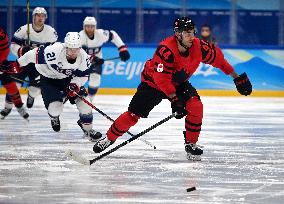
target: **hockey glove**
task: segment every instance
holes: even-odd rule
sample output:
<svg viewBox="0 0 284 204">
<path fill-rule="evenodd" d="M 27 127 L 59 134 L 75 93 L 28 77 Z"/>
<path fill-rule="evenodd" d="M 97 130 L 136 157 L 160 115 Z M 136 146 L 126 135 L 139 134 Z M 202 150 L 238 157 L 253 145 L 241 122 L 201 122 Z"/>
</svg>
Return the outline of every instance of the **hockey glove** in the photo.
<svg viewBox="0 0 284 204">
<path fill-rule="evenodd" d="M 176 113 L 178 114 L 174 117 L 177 119 L 180 119 L 184 117 L 186 114 L 187 116 L 187 111 L 185 109 L 185 102 L 177 97 L 176 95 L 175 97 L 174 97 L 170 99 L 171 103 L 172 113 Z"/>
<path fill-rule="evenodd" d="M 84 86 L 81 86 L 79 92 L 77 94 L 80 96 L 87 96 L 88 95 L 86 90 Z M 76 104 L 76 99 L 79 97 L 77 95 L 73 97 L 68 97 L 69 100 L 71 104 Z"/>
<path fill-rule="evenodd" d="M 68 86 L 67 85 L 66 92 L 68 96 L 69 97 L 71 98 L 77 96 L 78 92 L 79 94 L 80 89 L 78 85 L 74 83 L 70 83 Z"/>
<path fill-rule="evenodd" d="M 33 47 L 27 45 L 20 47 L 18 50 L 18 57 L 21 57 L 22 56 L 27 52 L 33 49 Z"/>
<path fill-rule="evenodd" d="M 99 66 L 103 64 L 104 64 L 104 59 L 98 57 L 93 55 L 90 59 L 91 59 L 92 64 L 95 66 Z"/>
<path fill-rule="evenodd" d="M 251 94 L 252 90 L 252 85 L 246 73 L 242 73 L 240 76 L 234 79 L 234 82 L 238 91 L 241 95 L 245 95 L 246 96 Z"/>
<path fill-rule="evenodd" d="M 0 66 L 0 71 L 10 74 L 16 74 L 21 72 L 23 68 L 21 67 L 20 66 L 18 62 L 17 63 L 17 59 L 16 61 L 6 61 L 2 64 Z"/>
<path fill-rule="evenodd" d="M 127 49 L 127 46 L 124 45 L 122 46 L 119 48 L 118 47 L 120 59 L 123 61 L 127 61 L 130 57 L 130 54 Z"/>
</svg>

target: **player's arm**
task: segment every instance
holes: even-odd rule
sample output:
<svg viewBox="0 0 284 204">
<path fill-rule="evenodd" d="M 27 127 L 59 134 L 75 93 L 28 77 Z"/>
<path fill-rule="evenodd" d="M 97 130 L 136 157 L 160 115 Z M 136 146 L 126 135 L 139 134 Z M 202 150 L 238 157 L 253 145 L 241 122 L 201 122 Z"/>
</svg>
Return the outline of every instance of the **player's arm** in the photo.
<svg viewBox="0 0 284 204">
<path fill-rule="evenodd" d="M 26 44 L 26 38 L 27 38 L 25 30 L 26 30 L 24 26 L 22 26 L 17 30 L 11 40 L 11 50 L 14 55 L 18 57 L 20 57 L 30 50 L 32 49 L 31 46 Z"/>
<path fill-rule="evenodd" d="M 10 61 L 7 63 L 6 64 L 4 68 L 3 66 L 1 71 L 12 74 L 21 72 L 24 66 L 28 65 L 30 63 L 36 63 L 36 51 L 34 51 L 38 49 L 35 49 L 31 50 L 26 53 L 15 61 Z"/>
<path fill-rule="evenodd" d="M 86 58 L 86 63 L 83 63 L 83 64 L 82 68 L 78 69 L 74 72 L 73 73 L 73 77 L 67 87 L 66 91 L 69 98 L 77 97 L 77 95 L 83 96 L 86 92 L 85 88 L 84 87 L 85 84 L 88 80 L 88 75 L 89 77 L 88 71 L 92 66 L 89 60 L 89 58 Z"/>
<path fill-rule="evenodd" d="M 79 87 L 84 86 L 84 85 L 88 80 L 88 78 L 89 74 L 93 72 L 94 66 L 91 62 L 90 56 L 86 53 L 84 51 L 83 56 L 84 56 L 83 58 L 85 59 L 80 66 L 81 67 L 73 72 L 73 77 L 70 83 L 74 83 L 78 85 Z"/>
<path fill-rule="evenodd" d="M 175 69 L 174 66 L 174 55 L 172 51 L 167 47 L 163 45 L 160 45 L 156 50 L 154 57 L 155 65 L 153 76 L 153 79 L 155 83 L 162 92 L 170 98 L 171 98 L 175 95 L 176 89 L 172 81 L 172 75 Z"/>
<path fill-rule="evenodd" d="M 252 86 L 246 74 L 247 73 L 244 73 L 240 75 L 237 74 L 234 69 L 228 62 L 224 57 L 222 50 L 218 47 L 205 41 L 200 41 L 202 56 L 202 62 L 213 66 L 222 70 L 226 75 L 230 75 L 234 80 L 234 82 L 239 93 L 243 95 L 250 95 L 252 91 Z"/>
<path fill-rule="evenodd" d="M 108 41 L 110 41 L 114 44 L 115 44 L 118 49 L 119 53 L 119 55 L 122 61 L 127 61 L 130 57 L 130 53 L 129 55 L 128 49 L 127 47 L 118 34 L 113 30 L 109 30 L 111 31 L 103 31 L 108 35 L 107 38 L 108 36 Z"/>
</svg>

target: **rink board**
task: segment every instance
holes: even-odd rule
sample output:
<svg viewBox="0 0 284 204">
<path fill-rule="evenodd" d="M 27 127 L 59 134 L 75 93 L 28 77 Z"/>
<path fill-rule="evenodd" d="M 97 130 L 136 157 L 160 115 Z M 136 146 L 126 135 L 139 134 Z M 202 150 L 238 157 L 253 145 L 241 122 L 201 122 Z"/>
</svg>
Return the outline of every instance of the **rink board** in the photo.
<svg viewBox="0 0 284 204">
<path fill-rule="evenodd" d="M 254 91 L 253 95 L 258 96 L 277 96 L 282 97 L 284 90 L 284 50 L 278 49 L 222 49 L 226 58 L 232 65 L 238 73 L 246 72 L 250 79 L 253 86 Z M 112 58 L 118 56 L 117 48 L 108 46 L 103 49 L 103 56 L 106 60 L 103 67 L 101 87 L 98 94 L 133 94 L 140 81 L 140 75 L 146 60 L 151 58 L 155 51 L 155 47 L 130 46 L 129 51 L 132 57 L 126 63 L 119 60 L 113 60 L 107 61 L 108 58 Z M 196 71 L 190 79 L 190 81 L 193 85 L 199 91 L 201 95 L 210 96 L 221 96 L 219 95 L 232 96 L 239 95 L 236 91 L 232 78 L 224 74 L 220 69 L 201 63 Z M 14 56 L 10 55 L 9 60 L 15 60 Z M 0 93 L 4 93 L 1 89 Z"/>
</svg>

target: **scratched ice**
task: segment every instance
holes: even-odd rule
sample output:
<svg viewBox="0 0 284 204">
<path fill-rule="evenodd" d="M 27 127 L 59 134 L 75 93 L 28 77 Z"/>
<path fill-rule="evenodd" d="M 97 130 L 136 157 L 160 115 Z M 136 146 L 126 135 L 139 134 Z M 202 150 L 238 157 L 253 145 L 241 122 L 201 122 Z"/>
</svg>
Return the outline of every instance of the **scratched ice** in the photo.
<svg viewBox="0 0 284 204">
<path fill-rule="evenodd" d="M 66 158 L 64 150 L 71 149 L 79 151 L 86 157 L 91 159 L 96 156 L 92 151 L 93 144 L 82 138 L 82 132 L 76 123 L 78 115 L 75 107 L 67 103 L 61 116 L 62 130 L 58 133 L 53 132 L 50 126 L 50 122 L 40 97 L 38 97 L 34 108 L 30 110 L 30 122 L 28 123 L 21 119 L 15 110 L 4 120 L 0 120 L 0 203 L 135 203 L 264 203 L 284 203 L 284 98 L 222 97 L 203 97 L 204 111 L 203 129 L 199 144 L 204 146 L 204 153 L 202 162 L 191 162 L 186 160 L 183 145 L 183 120 L 173 119 L 142 137 L 157 146 L 157 150 L 153 150 L 142 142 L 136 140 L 107 157 L 97 162 L 89 168 Z M 97 96 L 95 105 L 114 118 L 127 109 L 128 104 L 131 98 L 127 96 Z M 130 132 L 137 133 L 170 114 L 169 102 L 165 101 L 153 110 L 148 119 L 142 119 Z M 94 128 L 104 133 L 112 123 L 94 111 Z M 186 192 L 186 188 L 196 186 L 196 191 Z M 118 144 L 130 136 L 125 135 L 114 144 Z M 1 103 L 5 100 L 0 95 Z"/>
</svg>

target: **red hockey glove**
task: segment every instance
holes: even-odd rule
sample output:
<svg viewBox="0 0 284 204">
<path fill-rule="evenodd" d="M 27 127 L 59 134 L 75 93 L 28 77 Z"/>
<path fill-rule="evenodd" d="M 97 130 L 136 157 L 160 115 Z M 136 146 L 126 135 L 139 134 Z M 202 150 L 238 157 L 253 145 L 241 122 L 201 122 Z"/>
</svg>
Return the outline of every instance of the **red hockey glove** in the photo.
<svg viewBox="0 0 284 204">
<path fill-rule="evenodd" d="M 185 108 L 185 102 L 177 97 L 178 96 L 174 96 L 174 97 L 170 99 L 171 103 L 172 113 L 176 113 L 178 114 L 174 117 L 177 119 L 180 119 L 184 117 L 186 114 L 187 116 L 187 112 Z"/>
<path fill-rule="evenodd" d="M 10 74 L 14 74 L 19 73 L 24 69 L 21 67 L 20 67 L 19 63 L 16 61 L 7 61 L 3 62 L 0 66 L 0 71 Z"/>
<path fill-rule="evenodd" d="M 130 57 L 130 55 L 127 49 L 127 46 L 124 45 L 118 48 L 119 52 L 119 55 L 122 61 L 127 61 Z"/>
<path fill-rule="evenodd" d="M 80 89 L 78 85 L 74 83 L 71 83 L 67 86 L 66 91 L 66 92 L 69 98 L 70 96 L 71 98 L 77 96 L 78 92 L 79 94 Z"/>
<path fill-rule="evenodd" d="M 241 95 L 245 95 L 246 96 L 251 94 L 252 90 L 252 85 L 249 79 L 246 74 L 247 73 L 242 73 L 240 76 L 234 79 L 234 82 L 238 91 Z"/>
</svg>

